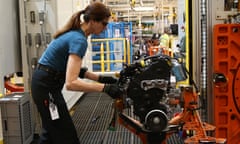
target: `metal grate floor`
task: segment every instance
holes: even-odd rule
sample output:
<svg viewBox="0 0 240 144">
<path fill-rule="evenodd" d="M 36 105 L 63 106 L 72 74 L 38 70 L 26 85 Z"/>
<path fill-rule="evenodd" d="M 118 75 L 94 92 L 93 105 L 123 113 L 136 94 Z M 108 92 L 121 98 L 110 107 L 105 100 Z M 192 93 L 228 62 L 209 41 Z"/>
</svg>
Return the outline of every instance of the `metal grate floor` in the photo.
<svg viewBox="0 0 240 144">
<path fill-rule="evenodd" d="M 82 144 L 142 144 L 142 143 L 138 137 L 129 131 L 124 127 L 120 125 L 116 124 L 115 129 L 116 130 L 109 130 L 109 125 L 112 118 L 113 111 L 112 104 L 113 100 L 110 97 L 103 93 L 88 93 L 81 97 L 80 101 L 77 104 L 75 108 L 74 112 L 72 116 L 73 121 L 77 130 L 78 135 L 80 140 Z M 167 144 L 183 144 L 176 135 L 172 138 L 167 140 Z M 133 113 L 129 110 L 126 113 L 130 115 Z"/>
<path fill-rule="evenodd" d="M 125 128 L 124 127 L 117 124 L 116 123 L 115 130 L 108 130 L 109 126 L 112 116 L 113 111 L 112 104 L 113 100 L 110 97 L 103 93 L 88 93 L 83 96 L 78 103 L 72 116 L 73 121 L 77 130 L 79 137 L 80 140 L 82 144 L 141 144 L 141 142 L 139 138 L 130 132 Z"/>
</svg>

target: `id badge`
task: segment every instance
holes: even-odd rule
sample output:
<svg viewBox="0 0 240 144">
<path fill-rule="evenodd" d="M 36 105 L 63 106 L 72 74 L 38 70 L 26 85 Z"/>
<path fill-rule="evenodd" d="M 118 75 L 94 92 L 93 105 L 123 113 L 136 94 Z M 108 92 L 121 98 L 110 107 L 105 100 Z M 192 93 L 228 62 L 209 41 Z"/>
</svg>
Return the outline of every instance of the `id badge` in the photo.
<svg viewBox="0 0 240 144">
<path fill-rule="evenodd" d="M 59 115 L 57 107 L 55 104 L 51 102 L 49 105 L 49 108 L 52 121 L 53 120 L 55 120 L 59 119 Z"/>
</svg>

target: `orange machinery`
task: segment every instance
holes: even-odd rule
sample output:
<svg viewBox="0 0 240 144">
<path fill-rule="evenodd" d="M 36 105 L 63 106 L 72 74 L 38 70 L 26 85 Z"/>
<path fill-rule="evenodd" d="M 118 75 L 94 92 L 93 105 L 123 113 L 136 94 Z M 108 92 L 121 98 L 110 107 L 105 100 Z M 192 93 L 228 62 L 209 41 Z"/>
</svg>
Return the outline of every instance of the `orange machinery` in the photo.
<svg viewBox="0 0 240 144">
<path fill-rule="evenodd" d="M 198 102 L 198 94 L 194 92 L 192 87 L 183 87 L 182 90 L 183 100 L 184 104 L 184 108 L 183 112 L 178 115 L 177 116 L 172 118 L 169 122 L 169 124 L 177 124 L 184 123 L 183 128 L 183 130 L 188 131 L 194 131 L 194 135 L 186 139 L 185 142 L 189 144 L 203 142 L 214 142 L 219 144 L 223 144 L 226 143 L 226 139 L 222 138 L 218 138 L 212 137 L 207 135 L 207 131 L 213 131 L 215 130 L 215 126 L 214 126 L 202 121 L 199 114 L 198 109 L 199 109 Z"/>
<path fill-rule="evenodd" d="M 214 131 L 216 127 L 212 125 L 205 122 L 202 122 L 200 116 L 198 112 L 198 94 L 193 91 L 193 88 L 188 86 L 189 87 L 182 87 L 182 97 L 184 101 L 184 110 L 179 114 L 171 119 L 168 123 L 169 127 L 164 131 L 163 132 L 158 134 L 159 139 L 155 139 L 159 141 L 154 141 L 150 143 L 148 139 L 150 138 L 153 133 L 144 131 L 143 126 L 139 121 L 133 118 L 128 116 L 122 112 L 124 108 L 123 103 L 124 102 L 120 99 L 116 100 L 115 103 L 116 108 L 118 112 L 117 118 L 119 123 L 125 127 L 140 138 L 143 144 L 165 144 L 166 142 L 165 140 L 174 133 L 178 132 L 180 128 L 181 129 L 185 131 L 191 131 L 195 134 L 192 136 L 190 136 L 185 139 L 184 143 L 188 144 L 209 143 L 225 144 L 227 139 L 223 138 L 218 138 L 212 137 L 207 135 L 207 131 Z M 180 101 L 174 101 L 178 103 Z"/>
<path fill-rule="evenodd" d="M 226 143 L 226 138 L 216 138 L 208 135 L 207 131 L 215 131 L 215 126 L 202 122 L 198 111 L 199 109 L 199 94 L 195 83 L 191 86 L 182 86 L 176 89 L 173 85 L 169 86 L 169 81 L 170 73 L 174 71 L 174 75 L 178 75 L 182 73 L 182 69 L 178 71 L 175 66 L 171 57 L 163 55 L 157 55 L 155 56 L 147 57 L 140 61 L 127 66 L 120 72 L 119 79 L 119 86 L 124 92 L 122 98 L 115 100 L 115 108 L 114 117 L 112 123 L 113 127 L 116 120 L 121 125 L 125 127 L 140 138 L 143 144 L 159 144 L 166 143 L 166 139 L 173 134 L 183 130 L 184 132 L 189 131 L 193 134 L 183 138 L 187 144 L 208 143 L 215 143 L 222 144 Z M 136 119 L 125 114 L 123 110 L 130 107 L 128 106 L 133 106 L 134 114 L 140 119 Z M 183 109 L 177 116 L 173 116 L 169 110 L 174 111 L 174 106 L 178 105 Z M 222 82 L 221 75 L 217 75 L 216 82 Z M 195 92 L 193 88 L 196 88 Z"/>
<path fill-rule="evenodd" d="M 216 129 L 216 136 L 221 137 L 227 138 L 229 144 L 240 144 L 240 85 L 240 56 L 239 58 L 240 50 L 240 24 L 218 24 L 214 26 L 214 38 L 213 61 L 214 67 L 213 71 L 217 72 L 222 73 L 227 77 L 228 83 L 224 86 L 218 87 L 214 87 L 213 92 L 213 100 L 214 118 Z"/>
<path fill-rule="evenodd" d="M 173 54 L 171 50 L 171 48 L 167 48 L 158 46 L 149 46 L 148 50 L 149 52 L 149 56 L 152 56 L 160 53 L 165 55 L 172 56 L 173 56 Z"/>
</svg>

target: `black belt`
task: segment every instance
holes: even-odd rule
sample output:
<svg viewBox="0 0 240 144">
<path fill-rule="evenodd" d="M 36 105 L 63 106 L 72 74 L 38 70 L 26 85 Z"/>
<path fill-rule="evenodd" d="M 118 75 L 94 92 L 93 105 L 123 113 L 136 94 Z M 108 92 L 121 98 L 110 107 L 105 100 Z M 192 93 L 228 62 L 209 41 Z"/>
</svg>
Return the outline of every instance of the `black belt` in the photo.
<svg viewBox="0 0 240 144">
<path fill-rule="evenodd" d="M 40 64 L 37 64 L 37 69 L 39 69 L 47 72 L 53 75 L 58 76 L 65 76 L 65 73 L 64 72 L 60 72 L 55 70 L 52 68 L 48 66 Z"/>
</svg>

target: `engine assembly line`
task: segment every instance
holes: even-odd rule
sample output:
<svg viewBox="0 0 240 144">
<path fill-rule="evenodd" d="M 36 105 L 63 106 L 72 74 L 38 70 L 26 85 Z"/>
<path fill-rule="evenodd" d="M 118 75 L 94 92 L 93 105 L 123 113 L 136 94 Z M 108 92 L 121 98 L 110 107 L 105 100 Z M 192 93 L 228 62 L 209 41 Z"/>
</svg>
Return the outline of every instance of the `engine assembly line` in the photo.
<svg viewBox="0 0 240 144">
<path fill-rule="evenodd" d="M 68 139 L 69 143 L 94 144 L 240 144 L 240 40 L 240 0 L 100 0 L 23 0 L 19 1 L 2 1 L 0 8 L 9 19 L 2 20 L 0 46 L 0 75 L 3 79 L 0 83 L 0 144 L 34 144 L 44 142 L 65 144 Z"/>
<path fill-rule="evenodd" d="M 171 74 L 178 75 L 179 81 L 187 79 L 186 78 L 187 73 L 180 63 L 181 66 L 176 67 L 176 61 L 168 56 L 164 55 L 154 55 L 156 56 L 147 57 L 135 63 L 129 65 L 125 65 L 124 69 L 119 73 L 119 86 L 124 90 L 124 94 L 121 99 L 118 99 L 113 102 L 113 117 L 108 126 L 112 128 L 118 124 L 128 129 L 132 133 L 140 138 L 143 144 L 154 144 L 167 143 L 168 139 L 171 139 L 171 135 L 182 133 L 182 143 L 222 143 L 226 143 L 226 139 L 222 138 L 217 138 L 207 135 L 207 131 L 215 131 L 215 126 L 202 121 L 198 111 L 202 108 L 199 105 L 200 95 L 197 89 L 193 86 L 187 85 L 177 88 L 175 84 L 171 84 L 170 79 Z M 221 83 L 226 83 L 226 79 L 223 74 L 216 74 L 214 81 L 215 81 L 218 86 Z M 129 109 L 133 111 L 133 115 L 126 114 L 125 109 Z"/>
</svg>

